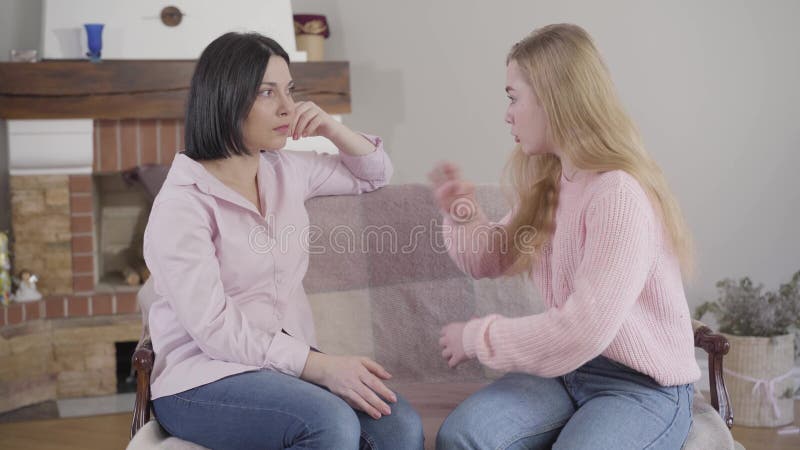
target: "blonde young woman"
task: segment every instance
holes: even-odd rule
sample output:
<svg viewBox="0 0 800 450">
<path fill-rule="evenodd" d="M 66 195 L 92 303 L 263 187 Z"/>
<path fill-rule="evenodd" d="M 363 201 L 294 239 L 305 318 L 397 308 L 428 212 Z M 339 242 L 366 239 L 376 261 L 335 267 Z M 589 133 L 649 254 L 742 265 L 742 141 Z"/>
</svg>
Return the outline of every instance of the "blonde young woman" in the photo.
<svg viewBox="0 0 800 450">
<path fill-rule="evenodd" d="M 445 230 L 453 238 L 450 254 L 461 269 L 474 277 L 496 277 L 521 270 L 529 271 L 546 305 L 545 313 L 514 318 L 492 315 L 446 326 L 442 329 L 442 354 L 452 368 L 470 358 L 508 374 L 467 399 L 443 423 L 436 442 L 439 449 L 507 449 L 680 449 L 691 426 L 692 383 L 701 376 L 694 357 L 692 328 L 681 275 L 690 265 L 690 242 L 680 211 L 658 166 L 645 151 L 632 122 L 623 111 L 607 71 L 589 35 L 576 25 L 550 25 L 537 30 L 512 47 L 507 59 L 507 91 L 510 102 L 505 118 L 517 143 L 509 167 L 517 205 L 500 223 L 490 224 L 478 208 L 466 216 L 459 207 L 474 203 L 474 186 L 461 178 L 456 166 L 443 162 L 431 174 L 435 195 L 445 217 Z M 490 240 L 473 238 L 488 227 L 493 231 Z"/>
</svg>

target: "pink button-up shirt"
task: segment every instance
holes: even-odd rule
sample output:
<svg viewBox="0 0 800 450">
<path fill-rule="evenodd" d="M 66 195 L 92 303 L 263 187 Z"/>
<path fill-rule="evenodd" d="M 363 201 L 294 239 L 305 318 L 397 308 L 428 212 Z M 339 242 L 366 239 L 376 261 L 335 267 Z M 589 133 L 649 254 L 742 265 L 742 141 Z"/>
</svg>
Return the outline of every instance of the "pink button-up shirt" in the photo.
<svg viewBox="0 0 800 450">
<path fill-rule="evenodd" d="M 182 154 L 176 155 L 165 182 L 154 202 L 144 237 L 144 256 L 152 275 L 157 296 L 149 311 L 149 327 L 156 357 L 151 388 L 153 399 L 174 394 L 235 374 L 260 369 L 271 369 L 295 376 L 301 375 L 310 347 L 316 345 L 312 314 L 302 283 L 308 264 L 308 217 L 304 202 L 310 197 L 368 192 L 384 186 L 391 177 L 392 166 L 379 138 L 367 136 L 376 146 L 375 152 L 361 156 L 319 154 L 315 152 L 271 151 L 261 153 L 257 178 L 263 217 L 251 203 L 207 172 L 201 164 Z"/>
</svg>

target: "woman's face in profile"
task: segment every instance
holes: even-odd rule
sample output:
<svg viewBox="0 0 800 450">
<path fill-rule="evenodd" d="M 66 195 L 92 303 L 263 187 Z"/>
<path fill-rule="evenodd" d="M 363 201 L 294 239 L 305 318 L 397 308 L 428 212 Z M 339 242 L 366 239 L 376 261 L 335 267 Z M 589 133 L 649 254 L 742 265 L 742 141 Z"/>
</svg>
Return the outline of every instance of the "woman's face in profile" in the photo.
<svg viewBox="0 0 800 450">
<path fill-rule="evenodd" d="M 511 125 L 511 133 L 514 137 L 516 143 L 520 145 L 523 152 L 530 155 L 550 152 L 547 136 L 547 116 L 545 111 L 541 106 L 536 95 L 516 61 L 512 60 L 507 66 L 506 91 L 509 98 L 509 105 L 506 112 L 505 121 Z"/>
<path fill-rule="evenodd" d="M 253 150 L 278 150 L 285 147 L 290 122 L 294 113 L 295 104 L 293 98 L 294 83 L 292 80 L 288 65 L 284 59 L 278 56 L 271 56 L 267 64 L 265 74 L 252 107 L 243 124 L 243 136 L 246 147 Z"/>
</svg>

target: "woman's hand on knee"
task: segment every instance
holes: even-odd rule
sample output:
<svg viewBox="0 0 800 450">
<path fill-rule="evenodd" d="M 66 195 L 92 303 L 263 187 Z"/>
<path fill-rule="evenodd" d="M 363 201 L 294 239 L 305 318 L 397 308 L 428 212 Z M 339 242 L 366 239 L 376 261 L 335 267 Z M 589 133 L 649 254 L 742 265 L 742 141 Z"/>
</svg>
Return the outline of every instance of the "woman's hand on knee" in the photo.
<svg viewBox="0 0 800 450">
<path fill-rule="evenodd" d="M 311 352 L 304 368 L 301 378 L 326 387 L 346 401 L 353 408 L 364 412 L 377 420 L 383 415 L 391 415 L 391 409 L 386 401 L 393 402 L 397 401 L 396 395 L 382 382 L 392 377 L 382 366 L 366 357 L 348 356 L 334 356 Z"/>
</svg>

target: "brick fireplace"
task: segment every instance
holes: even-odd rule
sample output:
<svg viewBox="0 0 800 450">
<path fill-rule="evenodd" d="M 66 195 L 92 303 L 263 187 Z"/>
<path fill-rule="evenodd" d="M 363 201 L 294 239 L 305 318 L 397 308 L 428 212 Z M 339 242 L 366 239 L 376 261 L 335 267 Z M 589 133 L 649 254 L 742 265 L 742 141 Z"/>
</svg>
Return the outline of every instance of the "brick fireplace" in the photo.
<svg viewBox="0 0 800 450">
<path fill-rule="evenodd" d="M 28 269 L 40 276 L 39 288 L 44 297 L 41 301 L 13 304 L 2 309 L 0 347 L 0 412 L 51 399 L 116 393 L 118 388 L 116 355 L 118 343 L 137 341 L 142 328 L 135 296 L 138 286 L 108 283 L 98 266 L 101 259 L 99 230 L 102 226 L 104 187 L 113 179 L 116 185 L 126 186 L 121 181 L 123 172 L 147 164 L 168 164 L 182 144 L 182 121 L 175 119 L 94 120 L 91 174 L 62 174 L 12 175 L 10 179 L 15 267 Z M 137 187 L 127 187 L 135 196 Z"/>
<path fill-rule="evenodd" d="M 25 268 L 39 275 L 41 280 L 38 286 L 45 298 L 38 302 L 12 305 L 4 310 L 0 325 L 15 325 L 30 320 L 60 317 L 76 317 L 136 313 L 135 286 L 105 284 L 98 285 L 104 274 L 97 270 L 99 238 L 97 234 L 103 207 L 97 201 L 101 193 L 98 177 L 116 176 L 121 179 L 122 172 L 147 164 L 169 164 L 177 150 L 182 147 L 182 121 L 153 119 L 146 120 L 133 119 L 129 120 L 94 120 L 92 173 L 83 175 L 16 175 L 11 177 L 12 223 L 15 234 L 14 254 L 16 268 Z"/>
</svg>

